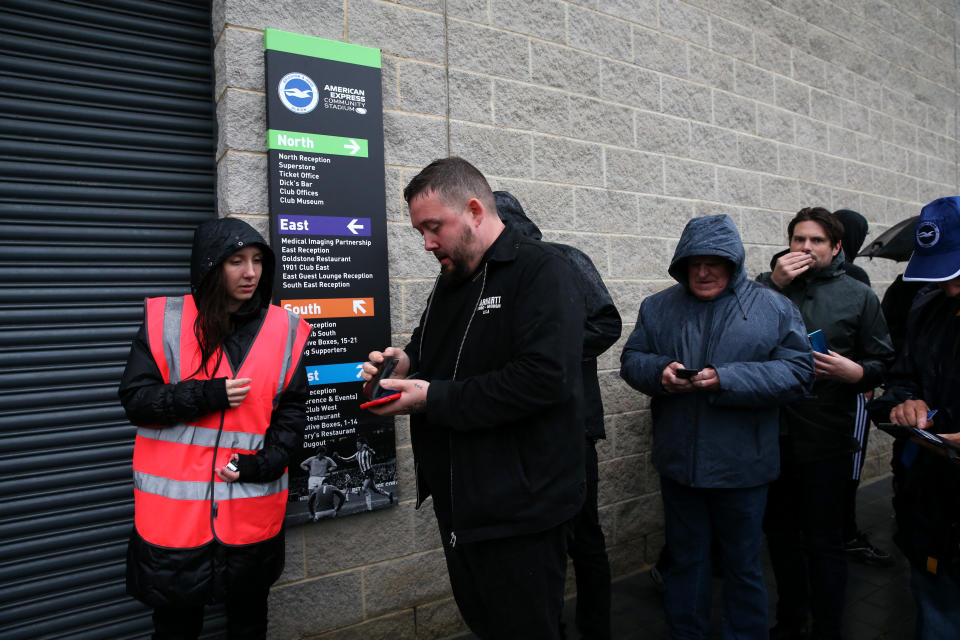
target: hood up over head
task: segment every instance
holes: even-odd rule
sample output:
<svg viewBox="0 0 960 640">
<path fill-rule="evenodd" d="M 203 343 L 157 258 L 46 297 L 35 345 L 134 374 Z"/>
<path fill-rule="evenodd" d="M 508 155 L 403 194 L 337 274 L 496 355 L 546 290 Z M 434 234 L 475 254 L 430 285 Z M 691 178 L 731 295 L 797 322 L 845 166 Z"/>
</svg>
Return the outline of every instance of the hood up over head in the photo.
<svg viewBox="0 0 960 640">
<path fill-rule="evenodd" d="M 256 294 L 262 307 L 268 306 L 271 300 L 275 268 L 275 258 L 274 254 L 261 235 L 247 223 L 237 218 L 221 218 L 203 223 L 195 231 L 191 256 L 191 293 L 196 294 L 203 280 L 232 254 L 249 246 L 256 246 L 263 251 L 263 268 Z"/>
<path fill-rule="evenodd" d="M 520 234 L 526 237 L 538 240 L 542 239 L 542 234 L 536 224 L 527 217 L 519 201 L 510 193 L 506 191 L 495 191 L 494 194 L 498 215 L 503 222 L 517 230 Z"/>
<path fill-rule="evenodd" d="M 865 217 L 858 212 L 851 210 L 841 209 L 834 212 L 834 216 L 842 223 L 844 230 L 841 243 L 848 262 L 852 262 L 859 252 L 862 246 L 868 231 L 868 223 Z"/>
<path fill-rule="evenodd" d="M 673 278 L 689 289 L 686 259 L 695 256 L 718 256 L 730 262 L 733 266 L 728 289 L 734 289 L 747 278 L 744 268 L 745 253 L 741 238 L 737 229 L 731 218 L 724 214 L 695 218 L 689 221 L 683 230 L 668 271 Z"/>
</svg>

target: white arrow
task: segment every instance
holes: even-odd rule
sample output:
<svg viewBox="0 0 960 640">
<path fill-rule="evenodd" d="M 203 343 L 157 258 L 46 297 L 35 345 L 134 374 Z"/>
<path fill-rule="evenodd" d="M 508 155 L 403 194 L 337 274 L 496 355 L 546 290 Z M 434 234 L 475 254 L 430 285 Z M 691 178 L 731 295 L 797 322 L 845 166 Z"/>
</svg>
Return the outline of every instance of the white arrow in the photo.
<svg viewBox="0 0 960 640">
<path fill-rule="evenodd" d="M 358 232 L 358 230 L 364 230 L 364 225 L 358 223 L 358 219 L 353 219 L 348 223 L 347 227 L 355 236 Z"/>
<path fill-rule="evenodd" d="M 359 313 L 365 314 L 367 313 L 365 307 L 365 301 L 361 299 L 361 300 L 354 299 L 353 302 L 353 313 L 357 314 L 359 309 Z"/>
<path fill-rule="evenodd" d="M 350 155 L 355 155 L 361 148 L 359 144 L 354 140 L 350 139 L 348 144 L 344 144 L 343 147 L 350 150 Z"/>
<path fill-rule="evenodd" d="M 357 371 L 356 378 L 361 380 L 362 376 L 362 371 L 363 365 L 362 363 L 358 365 L 357 366 Z"/>
</svg>

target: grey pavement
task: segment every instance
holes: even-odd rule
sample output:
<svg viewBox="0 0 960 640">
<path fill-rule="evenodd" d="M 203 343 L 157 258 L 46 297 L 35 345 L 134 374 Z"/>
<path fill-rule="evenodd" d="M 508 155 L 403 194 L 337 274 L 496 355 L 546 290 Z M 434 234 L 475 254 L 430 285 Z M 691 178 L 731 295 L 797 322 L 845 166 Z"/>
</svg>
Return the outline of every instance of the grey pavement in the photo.
<svg viewBox="0 0 960 640">
<path fill-rule="evenodd" d="M 905 640 L 913 637 L 914 605 L 909 589 L 909 566 L 892 541 L 894 529 L 891 482 L 889 474 L 859 487 L 857 507 L 859 528 L 867 534 L 874 545 L 890 553 L 896 561 L 893 567 L 882 568 L 849 563 L 844 624 L 844 640 Z M 669 637 L 661 606 L 661 597 L 646 571 L 615 581 L 613 591 L 613 637 L 619 640 L 661 640 Z M 714 580 L 712 638 L 720 638 L 720 580 Z M 770 603 L 770 619 L 773 624 L 776 592 L 768 557 L 765 552 L 765 572 Z M 566 608 L 567 627 L 572 631 L 572 605 Z"/>
<path fill-rule="evenodd" d="M 874 545 L 890 553 L 895 559 L 894 566 L 882 568 L 849 563 L 844 629 L 844 640 L 906 640 L 913 637 L 914 605 L 908 588 L 909 566 L 892 541 L 894 527 L 890 476 L 886 475 L 861 486 L 858 495 L 858 526 L 867 534 Z M 617 640 L 666 640 L 669 636 L 663 613 L 661 596 L 647 572 L 643 571 L 615 581 L 613 585 L 612 614 L 613 637 Z M 720 638 L 720 580 L 713 580 L 713 614 L 711 638 Z M 770 603 L 770 619 L 773 623 L 776 592 L 768 557 L 765 552 L 765 572 Z M 578 637 L 573 622 L 574 600 L 568 600 L 565 609 L 566 634 L 571 640 Z M 458 637 L 466 639 L 475 638 L 472 634 Z"/>
</svg>

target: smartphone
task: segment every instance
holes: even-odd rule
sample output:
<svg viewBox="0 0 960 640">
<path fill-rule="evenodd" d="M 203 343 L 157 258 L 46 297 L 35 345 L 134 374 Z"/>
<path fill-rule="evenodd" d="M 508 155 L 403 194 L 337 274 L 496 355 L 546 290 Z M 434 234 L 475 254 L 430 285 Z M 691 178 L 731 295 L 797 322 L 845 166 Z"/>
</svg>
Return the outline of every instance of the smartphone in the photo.
<svg viewBox="0 0 960 640">
<path fill-rule="evenodd" d="M 823 334 L 822 330 L 816 330 L 808 334 L 808 336 L 812 349 L 817 352 L 824 354 L 828 354 L 828 349 L 824 334 Z"/>
<path fill-rule="evenodd" d="M 674 375 L 679 378 L 686 379 L 690 379 L 702 371 L 699 369 L 693 369 L 679 368 L 674 371 Z"/>
<path fill-rule="evenodd" d="M 398 363 L 398 359 L 391 358 L 385 360 L 382 364 L 378 373 L 363 385 L 363 393 L 370 401 L 361 404 L 359 408 L 364 409 L 394 401 L 402 395 L 401 392 L 390 389 L 385 389 L 380 386 L 380 379 L 389 378 Z"/>
<path fill-rule="evenodd" d="M 238 467 L 234 461 L 229 461 L 224 467 L 224 469 L 235 473 L 239 472 L 239 468 Z"/>
</svg>

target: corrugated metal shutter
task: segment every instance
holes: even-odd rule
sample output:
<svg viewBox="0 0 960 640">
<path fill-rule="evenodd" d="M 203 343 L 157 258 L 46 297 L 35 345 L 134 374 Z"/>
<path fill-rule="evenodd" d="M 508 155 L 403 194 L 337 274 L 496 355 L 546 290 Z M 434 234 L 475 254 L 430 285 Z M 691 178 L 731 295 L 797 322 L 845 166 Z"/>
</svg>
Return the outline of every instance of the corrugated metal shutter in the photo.
<svg viewBox="0 0 960 640">
<path fill-rule="evenodd" d="M 124 594 L 124 552 L 132 518 L 131 457 L 134 432 L 118 403 L 116 389 L 131 339 L 141 321 L 144 296 L 185 293 L 192 228 L 215 214 L 215 148 L 209 0 L 4 0 L 0 5 L 0 262 L 0 634 L 5 640 L 50 638 L 109 639 L 146 637 L 151 624 L 147 610 Z"/>
</svg>

